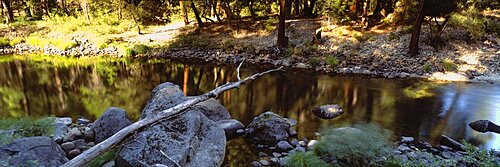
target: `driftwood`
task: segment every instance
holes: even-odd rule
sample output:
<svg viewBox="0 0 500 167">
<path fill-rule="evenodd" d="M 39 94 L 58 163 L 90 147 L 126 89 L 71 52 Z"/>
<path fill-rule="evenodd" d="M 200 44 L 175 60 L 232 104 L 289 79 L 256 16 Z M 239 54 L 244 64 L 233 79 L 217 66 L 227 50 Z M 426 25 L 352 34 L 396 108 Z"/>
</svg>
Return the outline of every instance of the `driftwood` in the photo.
<svg viewBox="0 0 500 167">
<path fill-rule="evenodd" d="M 469 123 L 469 127 L 470 127 L 474 130 L 483 133 L 490 132 L 499 133 L 500 135 L 500 126 L 497 125 L 488 120 L 479 120 L 471 123 Z"/>
<path fill-rule="evenodd" d="M 167 119 L 180 114 L 186 111 L 190 107 L 198 103 L 202 102 L 211 98 L 215 98 L 220 94 L 231 89 L 237 88 L 249 81 L 253 80 L 265 74 L 280 70 L 284 67 L 279 68 L 270 70 L 260 73 L 255 74 L 242 80 L 237 81 L 232 83 L 227 83 L 214 89 L 211 91 L 202 95 L 197 96 L 181 103 L 171 108 L 162 111 L 155 117 L 142 119 L 126 127 L 107 139 L 103 141 L 74 158 L 61 166 L 64 167 L 77 167 L 82 166 L 86 164 L 112 147 L 116 145 L 122 141 L 126 138 L 131 134 L 137 131 L 142 128 L 152 124 L 163 119 Z M 240 78 L 239 73 L 237 78 Z"/>
</svg>

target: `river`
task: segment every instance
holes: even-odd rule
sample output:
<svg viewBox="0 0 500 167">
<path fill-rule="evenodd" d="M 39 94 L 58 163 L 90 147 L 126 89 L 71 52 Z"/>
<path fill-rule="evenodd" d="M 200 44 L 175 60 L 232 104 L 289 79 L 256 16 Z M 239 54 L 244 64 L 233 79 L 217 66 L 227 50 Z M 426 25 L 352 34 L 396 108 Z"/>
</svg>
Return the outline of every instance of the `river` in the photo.
<svg viewBox="0 0 500 167">
<path fill-rule="evenodd" d="M 227 91 L 218 99 L 230 112 L 233 117 L 248 125 L 255 116 L 268 110 L 298 121 L 296 128 L 300 138 L 312 138 L 318 129 L 330 126 L 347 126 L 359 122 L 370 122 L 378 124 L 394 133 L 395 140 L 399 136 L 411 136 L 428 141 L 432 144 L 438 143 L 440 135 L 444 134 L 458 140 L 464 139 L 482 148 L 500 149 L 500 135 L 488 133 L 484 134 L 475 132 L 466 125 L 470 122 L 481 119 L 487 119 L 500 124 L 500 85 L 481 83 L 441 83 L 416 79 L 388 79 L 354 75 L 347 76 L 322 74 L 311 72 L 289 70 L 266 75 L 236 90 Z M 94 120 L 111 105 L 125 109 L 134 121 L 138 119 L 152 89 L 157 85 L 164 82 L 172 82 L 180 86 L 187 95 L 197 95 L 209 91 L 219 85 L 236 80 L 236 66 L 221 66 L 209 63 L 191 62 L 178 62 L 154 59 L 146 60 L 118 58 L 70 58 L 46 56 L 27 56 L 9 55 L 0 57 L 0 118 L 56 116 L 69 116 L 74 118 L 81 116 Z M 226 162 L 231 166 L 248 165 L 250 160 L 257 159 L 257 151 L 244 140 L 240 138 L 229 141 Z M 312 114 L 311 108 L 326 104 L 340 104 L 347 113 L 332 120 L 322 120 Z M 249 65 L 242 67 L 242 77 L 264 69 Z"/>
</svg>

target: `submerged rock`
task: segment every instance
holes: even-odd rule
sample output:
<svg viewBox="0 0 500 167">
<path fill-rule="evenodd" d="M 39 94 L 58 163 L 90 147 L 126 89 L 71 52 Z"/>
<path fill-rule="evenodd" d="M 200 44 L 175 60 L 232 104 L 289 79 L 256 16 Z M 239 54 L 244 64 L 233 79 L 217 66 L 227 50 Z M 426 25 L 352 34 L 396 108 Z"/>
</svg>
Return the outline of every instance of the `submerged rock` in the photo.
<svg viewBox="0 0 500 167">
<path fill-rule="evenodd" d="M 132 124 L 132 122 L 129 117 L 126 111 L 122 109 L 114 107 L 109 107 L 104 113 L 104 114 L 95 121 L 90 128 L 92 130 L 89 132 L 90 131 L 85 131 L 85 133 L 89 133 L 94 132 L 94 138 L 97 143 L 101 142 L 105 140 L 116 133 L 117 132 L 131 124 Z M 87 138 L 90 138 L 91 134 L 86 134 L 86 136 L 90 136 Z"/>
<path fill-rule="evenodd" d="M 51 138 L 47 137 L 25 137 L 27 138 L 16 139 L 13 143 L 0 147 L 0 166 L 44 166 L 48 167 L 55 166 L 59 166 L 63 164 L 68 161 L 65 153 L 58 144 L 54 142 Z"/>
<path fill-rule="evenodd" d="M 266 112 L 261 114 L 252 121 L 248 126 L 246 130 L 246 136 L 253 141 L 260 144 L 275 145 L 280 141 L 287 140 L 289 136 L 288 132 L 290 128 L 290 124 L 289 124 L 288 120 L 272 112 Z"/>
<path fill-rule="evenodd" d="M 316 107 L 312 109 L 312 112 L 317 116 L 324 119 L 332 119 L 337 117 L 344 113 L 343 109 L 338 105 L 323 105 L 325 106 Z"/>
<path fill-rule="evenodd" d="M 479 120 L 471 123 L 469 123 L 469 127 L 470 127 L 476 131 L 483 133 L 487 132 L 491 132 L 500 133 L 500 126 L 497 125 L 488 120 Z"/>
</svg>

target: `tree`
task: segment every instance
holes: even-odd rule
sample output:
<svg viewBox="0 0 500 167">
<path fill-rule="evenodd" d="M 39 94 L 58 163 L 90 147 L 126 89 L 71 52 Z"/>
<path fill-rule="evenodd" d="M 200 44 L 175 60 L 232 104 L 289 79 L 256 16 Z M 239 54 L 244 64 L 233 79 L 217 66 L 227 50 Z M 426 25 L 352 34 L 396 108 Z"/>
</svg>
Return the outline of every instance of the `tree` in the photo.
<svg viewBox="0 0 500 167">
<path fill-rule="evenodd" d="M 203 27 L 203 22 L 197 9 L 195 4 L 193 0 L 191 0 L 191 9 L 192 9 L 194 13 L 198 24 L 198 28 L 202 29 Z"/>
<path fill-rule="evenodd" d="M 419 36 L 424 15 L 423 9 L 425 4 L 425 0 L 420 0 L 419 5 L 419 7 L 417 17 L 413 27 L 413 30 L 409 47 L 408 55 L 409 54 L 414 56 L 419 54 Z"/>
<path fill-rule="evenodd" d="M 7 12 L 5 16 L 6 18 L 6 23 L 12 23 L 14 20 L 13 10 L 11 6 L 11 0 L 2 0 L 2 6 L 6 11 Z"/>
<path fill-rule="evenodd" d="M 285 34 L 285 21 L 286 17 L 285 10 L 285 0 L 279 0 L 279 4 L 280 8 L 279 15 L 278 34 L 277 43 L 279 47 L 283 47 L 284 49 L 287 45 L 287 41 L 288 42 L 287 38 Z"/>
<path fill-rule="evenodd" d="M 179 5 L 181 9 L 181 14 L 184 20 L 185 25 L 188 25 L 189 24 L 189 20 L 187 10 L 186 8 L 183 0 L 180 0 L 179 3 Z"/>
</svg>

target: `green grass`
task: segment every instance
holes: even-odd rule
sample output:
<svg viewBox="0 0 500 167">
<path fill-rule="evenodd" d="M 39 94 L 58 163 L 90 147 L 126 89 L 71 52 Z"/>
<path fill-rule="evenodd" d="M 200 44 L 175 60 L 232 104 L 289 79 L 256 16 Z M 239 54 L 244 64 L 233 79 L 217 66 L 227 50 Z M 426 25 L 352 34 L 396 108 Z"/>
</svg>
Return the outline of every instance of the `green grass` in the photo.
<svg viewBox="0 0 500 167">
<path fill-rule="evenodd" d="M 36 120 L 28 117 L 29 118 L 13 119 L 0 119 L 0 130 L 15 130 L 15 133 L 11 134 L 4 133 L 0 134 L 0 145 L 6 144 L 10 143 L 16 139 L 23 137 L 42 136 L 49 136 L 53 134 L 55 130 L 53 124 L 55 118 L 51 117 L 44 118 Z"/>
<path fill-rule="evenodd" d="M 310 58 L 308 62 L 311 67 L 315 67 L 319 66 L 319 65 L 321 61 L 320 59 L 316 57 L 311 57 L 313 58 Z"/>
<path fill-rule="evenodd" d="M 290 155 L 286 157 L 285 162 L 286 160 L 285 167 L 327 167 L 331 166 L 329 165 L 313 153 L 315 152 L 297 152 L 295 153 Z"/>
<path fill-rule="evenodd" d="M 452 16 L 449 21 L 450 25 L 457 27 L 464 28 L 468 31 L 471 37 L 475 39 L 479 39 L 483 38 L 488 34 L 492 34 L 500 38 L 500 21 L 497 17 L 496 19 L 487 17 L 483 15 L 481 11 L 472 7 L 471 8 L 461 12 L 452 14 Z"/>
<path fill-rule="evenodd" d="M 322 135 L 318 142 L 314 147 L 314 152 L 320 156 L 334 156 L 341 159 L 346 163 L 341 165 L 343 166 L 362 167 L 375 162 L 378 157 L 386 156 L 390 156 L 393 148 L 394 148 L 390 140 L 391 134 L 387 131 L 374 124 L 359 124 L 352 126 L 357 129 L 347 129 L 349 130 L 334 128 L 329 128 L 323 129 L 320 133 Z"/>
<path fill-rule="evenodd" d="M 423 71 L 427 73 L 432 72 L 432 68 L 433 69 L 431 64 L 425 64 L 423 67 Z"/>
<path fill-rule="evenodd" d="M 442 66 L 445 71 L 453 71 L 457 70 L 458 67 L 457 66 L 453 61 L 454 60 L 448 59 L 444 59 L 442 62 Z"/>
<path fill-rule="evenodd" d="M 339 66 L 339 62 L 338 58 L 331 56 L 327 57 L 326 60 L 327 64 L 328 64 L 333 68 L 335 68 Z"/>
<path fill-rule="evenodd" d="M 10 40 L 8 38 L 4 37 L 0 38 L 0 45 L 1 47 L 10 46 Z"/>
</svg>

